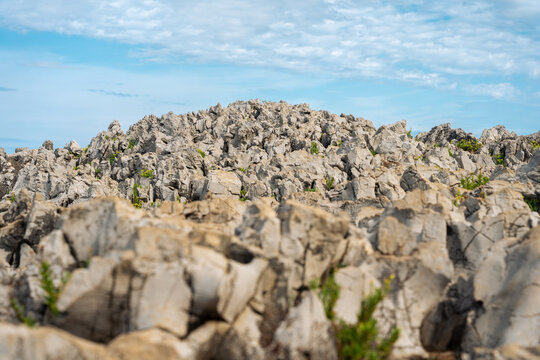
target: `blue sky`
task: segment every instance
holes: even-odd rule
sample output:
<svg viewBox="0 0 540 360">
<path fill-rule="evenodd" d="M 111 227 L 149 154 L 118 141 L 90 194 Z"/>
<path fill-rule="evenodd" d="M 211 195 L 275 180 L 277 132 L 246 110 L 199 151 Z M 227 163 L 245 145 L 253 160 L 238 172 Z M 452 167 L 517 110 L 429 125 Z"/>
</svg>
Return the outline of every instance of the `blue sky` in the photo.
<svg viewBox="0 0 540 360">
<path fill-rule="evenodd" d="M 219 102 L 224 105 L 236 100 L 258 99 L 310 104 L 313 108 L 365 117 L 380 125 L 406 119 L 413 130 L 424 131 L 445 121 L 479 135 L 482 129 L 500 124 L 523 135 L 540 129 L 540 0 L 425 1 L 421 0 L 370 1 L 364 0 L 251 1 L 79 0 L 0 0 L 0 145 L 10 152 L 21 146 L 37 147 L 47 138 L 60 147 L 73 138 L 83 146 L 113 120 L 119 120 L 125 130 L 146 114 L 181 113 L 207 108 Z"/>
</svg>

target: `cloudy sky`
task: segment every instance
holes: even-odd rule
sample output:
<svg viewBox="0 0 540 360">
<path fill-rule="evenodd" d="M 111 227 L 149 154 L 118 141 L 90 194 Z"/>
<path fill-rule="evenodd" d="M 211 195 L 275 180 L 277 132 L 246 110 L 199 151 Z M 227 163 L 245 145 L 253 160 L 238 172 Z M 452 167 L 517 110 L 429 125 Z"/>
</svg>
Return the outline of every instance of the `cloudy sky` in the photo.
<svg viewBox="0 0 540 360">
<path fill-rule="evenodd" d="M 146 114 L 181 113 L 252 98 L 310 104 L 313 108 L 365 117 L 380 125 L 406 119 L 412 131 L 424 131 L 445 121 L 479 135 L 483 128 L 501 124 L 519 133 L 540 131 L 540 0 L 438 0 L 353 1 L 345 0 L 262 1 L 214 0 L 167 1 L 162 0 L 0 0 L 0 145 L 9 151 L 22 146 L 38 147 L 45 139 L 52 139 L 58 147 L 73 139 L 84 145 L 115 118 L 126 129 Z"/>
</svg>

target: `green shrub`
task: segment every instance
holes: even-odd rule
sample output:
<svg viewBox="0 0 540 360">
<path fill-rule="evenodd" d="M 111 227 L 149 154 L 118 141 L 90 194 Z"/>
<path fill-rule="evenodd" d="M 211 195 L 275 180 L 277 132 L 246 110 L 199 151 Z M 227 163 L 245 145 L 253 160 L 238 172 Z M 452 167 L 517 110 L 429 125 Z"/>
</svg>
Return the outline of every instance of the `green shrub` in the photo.
<svg viewBox="0 0 540 360">
<path fill-rule="evenodd" d="M 110 138 L 107 134 L 105 137 L 106 140 L 109 140 Z"/>
<path fill-rule="evenodd" d="M 533 149 L 534 150 L 538 149 L 540 146 L 540 144 L 536 141 L 534 140 L 529 143 Z"/>
<path fill-rule="evenodd" d="M 109 156 L 109 160 L 111 167 L 118 156 L 118 153 L 111 153 Z"/>
<path fill-rule="evenodd" d="M 494 156 L 496 163 L 496 164 L 501 165 L 505 164 L 504 163 L 505 155 L 501 153 L 497 154 L 494 155 Z"/>
<path fill-rule="evenodd" d="M 413 138 L 412 133 L 412 129 L 410 129 L 407 133 L 407 137 L 410 139 L 412 139 Z"/>
<path fill-rule="evenodd" d="M 25 309 L 23 305 L 19 304 L 17 300 L 13 297 L 10 301 L 11 306 L 15 312 L 17 317 L 21 322 L 30 327 L 32 327 L 36 325 L 36 321 L 29 315 L 25 315 Z"/>
<path fill-rule="evenodd" d="M 373 149 L 370 149 L 370 151 L 373 157 L 374 155 L 375 157 L 376 153 Z"/>
<path fill-rule="evenodd" d="M 456 144 L 457 147 L 469 152 L 473 153 L 479 150 L 482 146 L 482 144 L 475 139 L 468 140 L 462 139 Z"/>
<path fill-rule="evenodd" d="M 316 187 L 311 187 L 313 188 L 306 188 L 305 191 L 308 192 L 317 192 L 317 191 Z"/>
<path fill-rule="evenodd" d="M 129 149 L 133 149 L 136 143 L 136 141 L 131 139 L 130 141 L 129 139 L 128 147 Z"/>
<path fill-rule="evenodd" d="M 342 145 L 342 140 L 340 140 L 342 139 L 338 140 L 336 145 L 339 147 Z"/>
<path fill-rule="evenodd" d="M 334 185 L 334 177 L 330 177 L 332 178 L 327 178 L 325 182 L 325 185 L 328 190 L 329 190 L 333 189 Z"/>
<path fill-rule="evenodd" d="M 205 158 L 206 155 L 204 151 L 200 149 L 197 149 L 197 152 L 202 156 L 200 157 Z"/>
<path fill-rule="evenodd" d="M 49 262 L 44 262 L 41 264 L 40 275 L 40 284 L 45 293 L 45 303 L 51 311 L 56 318 L 60 313 L 57 307 L 57 301 L 62 288 L 55 286 L 52 277 L 52 275 Z"/>
<path fill-rule="evenodd" d="M 320 287 L 318 294 L 322 302 L 327 317 L 332 323 L 334 327 L 338 348 L 339 359 L 352 360 L 364 359 L 375 360 L 388 358 L 396 341 L 398 340 L 400 333 L 399 329 L 394 327 L 388 334 L 380 337 L 377 321 L 373 316 L 378 304 L 387 296 L 389 291 L 391 282 L 395 277 L 392 275 L 384 281 L 383 286 L 372 291 L 367 297 L 362 300 L 361 308 L 357 315 L 357 320 L 356 324 L 348 324 L 341 320 L 336 322 L 334 310 L 333 310 L 339 296 L 340 288 L 335 279 L 335 273 L 333 268 L 327 277 L 326 281 Z M 309 284 L 312 290 L 317 287 L 318 282 L 314 281 Z"/>
<path fill-rule="evenodd" d="M 147 169 L 143 169 L 142 171 L 141 169 L 140 176 L 143 177 L 152 179 L 153 177 L 153 170 Z"/>
<path fill-rule="evenodd" d="M 101 171 L 101 169 L 97 168 L 95 168 L 94 171 L 96 177 L 99 178 L 99 175 Z"/>
<path fill-rule="evenodd" d="M 311 153 L 315 154 L 319 154 L 319 152 L 318 147 L 316 142 L 312 142 L 311 145 Z"/>
<path fill-rule="evenodd" d="M 449 156 L 453 158 L 454 156 L 454 154 L 450 151 L 452 150 L 448 150 L 448 152 Z"/>
<path fill-rule="evenodd" d="M 242 201 L 246 201 L 247 199 L 246 194 L 247 196 L 247 190 L 243 189 L 241 189 L 240 192 L 240 196 L 239 200 Z"/>
<path fill-rule="evenodd" d="M 10 199 L 10 200 L 12 203 L 15 202 L 15 195 L 12 193 L 11 192 Z"/>
<path fill-rule="evenodd" d="M 460 190 L 458 190 L 456 196 L 455 194 L 454 200 L 453 202 L 454 206 L 458 207 L 464 199 L 464 195 L 462 194 Z"/>
<path fill-rule="evenodd" d="M 475 178 L 473 174 L 470 175 L 465 177 L 460 180 L 461 187 L 468 190 L 472 190 L 480 186 L 482 186 L 488 183 L 489 182 L 489 178 L 484 176 L 480 173 L 481 174 L 478 174 L 476 178 Z"/>
<path fill-rule="evenodd" d="M 537 198 L 525 198 L 524 196 L 524 200 L 528 205 L 531 210 L 531 211 L 535 211 L 540 213 L 540 200 Z"/>
<path fill-rule="evenodd" d="M 74 166 L 73 169 L 75 171 L 79 170 L 79 167 L 78 166 Z"/>
<path fill-rule="evenodd" d="M 139 197 L 138 193 L 138 189 L 140 186 L 140 184 L 136 183 L 134 183 L 133 190 L 133 198 L 132 202 L 135 208 L 141 208 L 142 206 L 142 201 Z"/>
<path fill-rule="evenodd" d="M 239 168 L 238 169 L 238 170 L 244 173 L 246 172 L 246 169 L 241 167 Z"/>
</svg>

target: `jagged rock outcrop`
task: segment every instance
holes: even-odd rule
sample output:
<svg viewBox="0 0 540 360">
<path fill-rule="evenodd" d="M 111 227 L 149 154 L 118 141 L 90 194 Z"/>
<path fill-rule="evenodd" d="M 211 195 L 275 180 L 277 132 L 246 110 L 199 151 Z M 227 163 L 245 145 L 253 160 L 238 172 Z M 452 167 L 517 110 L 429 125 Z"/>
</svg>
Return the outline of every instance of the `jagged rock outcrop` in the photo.
<svg viewBox="0 0 540 360">
<path fill-rule="evenodd" d="M 46 140 L 40 149 L 19 149 L 13 154 L 0 153 L 0 358 L 47 359 L 56 350 L 63 358 L 110 359 L 142 358 L 185 359 L 337 359 L 336 333 L 313 284 L 322 284 L 332 271 L 341 290 L 335 308 L 336 321 L 354 323 L 363 298 L 393 275 L 388 295 L 374 313 L 383 334 L 396 325 L 402 332 L 393 349 L 393 358 L 426 358 L 446 351 L 470 359 L 535 358 L 540 344 L 536 274 L 539 260 L 540 132 L 521 137 L 499 126 L 483 131 L 479 145 L 473 135 L 444 123 L 413 139 L 404 120 L 377 129 L 366 119 L 311 110 L 308 106 L 250 101 L 182 115 L 147 116 L 124 133 L 116 121 L 83 148 L 73 141 L 59 149 Z M 49 264 L 49 286 L 59 290 L 52 309 L 44 283 L 43 264 Z M 27 328 L 20 321 L 33 321 L 46 326 Z"/>
</svg>

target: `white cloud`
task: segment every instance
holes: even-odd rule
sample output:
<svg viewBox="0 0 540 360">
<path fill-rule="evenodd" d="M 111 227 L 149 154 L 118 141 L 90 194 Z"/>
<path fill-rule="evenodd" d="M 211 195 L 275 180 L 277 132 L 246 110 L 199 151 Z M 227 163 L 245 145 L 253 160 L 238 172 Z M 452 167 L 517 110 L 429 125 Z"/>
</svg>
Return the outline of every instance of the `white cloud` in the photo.
<svg viewBox="0 0 540 360">
<path fill-rule="evenodd" d="M 508 83 L 500 83 L 498 84 L 472 84 L 464 86 L 464 89 L 469 92 L 477 95 L 481 95 L 493 97 L 499 99 L 509 99 L 513 98 L 519 94 L 519 92 L 512 84 Z"/>
<path fill-rule="evenodd" d="M 455 86 L 453 77 L 467 75 L 497 76 L 501 74 L 535 76 L 540 74 L 540 39 L 528 19 L 540 10 L 537 0 L 503 0 L 496 2 L 481 0 L 472 2 L 404 0 L 390 2 L 337 0 L 291 2 L 287 1 L 189 0 L 180 2 L 163 0 L 86 0 L 76 1 L 54 0 L 0 1 L 0 24 L 15 29 L 25 30 L 32 29 L 118 40 L 122 42 L 149 46 L 138 54 L 153 61 L 174 61 L 179 58 L 202 62 L 225 62 L 239 64 L 278 67 L 311 72 L 323 72 L 348 76 L 378 77 L 408 81 L 441 88 Z"/>
</svg>

